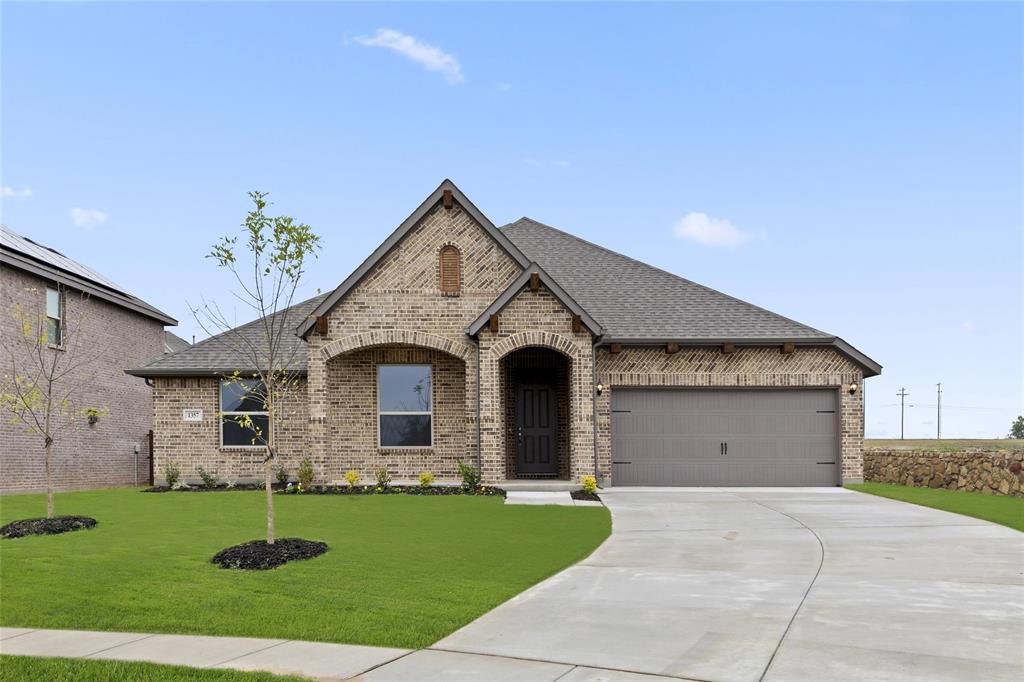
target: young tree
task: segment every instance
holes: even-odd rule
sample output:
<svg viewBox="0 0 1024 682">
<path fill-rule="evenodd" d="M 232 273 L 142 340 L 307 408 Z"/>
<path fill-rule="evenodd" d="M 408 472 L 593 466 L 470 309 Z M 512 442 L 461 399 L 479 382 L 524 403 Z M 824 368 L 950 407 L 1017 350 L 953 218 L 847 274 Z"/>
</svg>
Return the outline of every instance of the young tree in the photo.
<svg viewBox="0 0 1024 682">
<path fill-rule="evenodd" d="M 1009 437 L 1016 439 L 1024 439 L 1024 416 L 1018 416 L 1011 426 Z"/>
<path fill-rule="evenodd" d="M 251 444 L 264 447 L 264 477 L 267 513 L 267 544 L 274 544 L 274 515 L 272 490 L 273 462 L 276 456 L 274 433 L 275 418 L 281 416 L 289 396 L 299 385 L 300 354 L 306 353 L 302 345 L 294 343 L 296 327 L 303 321 L 285 312 L 291 307 L 307 261 L 320 249 L 320 239 L 309 226 L 298 222 L 287 216 L 269 216 L 265 213 L 267 193 L 255 191 L 248 193 L 254 204 L 242 224 L 243 245 L 239 245 L 237 236 L 225 236 L 218 241 L 207 256 L 232 274 L 239 288 L 233 295 L 255 313 L 256 321 L 243 331 L 233 325 L 216 302 L 205 301 L 192 312 L 206 333 L 217 333 L 217 342 L 225 346 L 237 360 L 236 370 L 224 377 L 239 398 L 261 407 L 268 414 L 265 423 L 246 415 L 235 417 L 236 422 L 251 435 Z"/>
<path fill-rule="evenodd" d="M 53 475 L 53 446 L 89 422 L 90 417 L 106 414 L 107 409 L 85 404 L 81 395 L 84 389 L 93 383 L 96 374 L 92 365 L 100 357 L 101 349 L 91 344 L 83 343 L 82 332 L 90 299 L 86 293 L 74 297 L 76 304 L 70 314 L 63 309 L 72 297 L 70 290 L 46 289 L 46 307 L 30 308 L 18 303 L 14 305 L 13 316 L 16 323 L 16 333 L 0 338 L 6 370 L 0 378 L 0 404 L 9 415 L 11 423 L 21 425 L 28 433 L 41 438 L 47 493 L 47 518 L 54 518 Z M 27 289 L 31 296 L 39 296 L 39 289 Z"/>
</svg>

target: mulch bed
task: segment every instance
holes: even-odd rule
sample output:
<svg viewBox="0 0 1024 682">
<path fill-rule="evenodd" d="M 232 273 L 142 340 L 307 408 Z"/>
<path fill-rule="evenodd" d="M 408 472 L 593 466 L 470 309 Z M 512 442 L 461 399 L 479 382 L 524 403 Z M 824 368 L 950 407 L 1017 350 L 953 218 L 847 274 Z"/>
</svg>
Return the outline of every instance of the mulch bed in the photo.
<svg viewBox="0 0 1024 682">
<path fill-rule="evenodd" d="M 84 516 L 59 516 L 52 518 L 41 518 L 18 520 L 5 525 L 0 530 L 0 538 L 17 538 L 32 535 L 53 535 L 91 528 L 97 525 L 97 521 L 93 518 Z"/>
<path fill-rule="evenodd" d="M 329 547 L 325 542 L 312 541 L 296 538 L 281 538 L 270 544 L 263 540 L 252 541 L 224 549 L 212 558 L 211 562 L 223 568 L 231 568 L 247 570 L 266 570 L 275 568 L 290 561 L 310 559 L 325 553 Z"/>
<path fill-rule="evenodd" d="M 588 501 L 594 501 L 599 502 L 602 500 L 597 493 L 589 493 L 581 489 L 577 490 L 571 491 L 571 496 L 573 500 Z"/>
<path fill-rule="evenodd" d="M 278 484 L 273 484 L 272 489 L 279 494 L 357 495 L 394 495 L 401 494 L 421 496 L 452 495 L 505 496 L 506 490 L 491 486 L 480 486 L 476 488 L 466 488 L 459 486 L 432 486 L 424 488 L 416 485 L 394 485 L 383 488 L 367 485 L 360 485 L 351 488 L 347 485 L 313 486 L 308 490 L 299 492 L 298 486 L 291 484 L 286 488 Z M 211 488 L 201 486 L 191 486 L 187 488 L 172 488 L 165 486 L 154 486 L 141 491 L 149 493 L 190 492 L 264 491 L 263 484 L 238 484 L 230 488 L 224 485 Z"/>
</svg>

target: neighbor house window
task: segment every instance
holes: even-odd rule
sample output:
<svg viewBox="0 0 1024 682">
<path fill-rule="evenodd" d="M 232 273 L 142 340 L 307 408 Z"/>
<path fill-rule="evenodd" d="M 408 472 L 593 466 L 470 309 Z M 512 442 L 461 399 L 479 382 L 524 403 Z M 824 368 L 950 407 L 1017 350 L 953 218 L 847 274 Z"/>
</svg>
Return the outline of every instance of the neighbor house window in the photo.
<svg viewBox="0 0 1024 682">
<path fill-rule="evenodd" d="M 223 380 L 220 384 L 221 430 L 221 446 L 226 447 L 263 447 L 270 432 L 269 416 L 264 405 L 265 391 L 262 382 L 251 380 Z"/>
<path fill-rule="evenodd" d="M 47 338 L 49 345 L 60 346 L 62 342 L 62 338 L 63 298 L 59 289 L 47 287 L 46 293 Z"/>
<path fill-rule="evenodd" d="M 378 370 L 378 414 L 380 447 L 430 447 L 432 443 L 432 388 L 431 365 L 379 365 Z"/>
<path fill-rule="evenodd" d="M 459 249 L 451 245 L 447 245 L 440 250 L 439 257 L 439 271 L 440 289 L 443 294 L 452 295 L 457 295 L 461 287 L 461 255 Z"/>
</svg>

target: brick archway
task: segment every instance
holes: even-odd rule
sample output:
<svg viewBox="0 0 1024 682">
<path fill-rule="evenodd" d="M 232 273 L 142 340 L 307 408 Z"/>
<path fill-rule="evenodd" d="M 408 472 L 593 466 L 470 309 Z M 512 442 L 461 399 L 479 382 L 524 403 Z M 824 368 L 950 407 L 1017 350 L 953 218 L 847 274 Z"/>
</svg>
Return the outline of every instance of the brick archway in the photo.
<svg viewBox="0 0 1024 682">
<path fill-rule="evenodd" d="M 534 346 L 546 347 L 556 351 L 568 357 L 571 361 L 576 362 L 579 358 L 579 348 L 571 339 L 556 333 L 544 331 L 525 331 L 503 338 L 490 348 L 491 357 L 496 361 L 518 349 Z"/>
<path fill-rule="evenodd" d="M 322 357 L 325 361 L 346 353 L 371 347 L 390 345 L 403 345 L 423 347 L 441 351 L 467 362 L 471 359 L 470 347 L 455 342 L 449 339 L 424 332 L 398 329 L 387 330 L 375 330 L 352 335 L 329 342 L 320 351 Z"/>
</svg>

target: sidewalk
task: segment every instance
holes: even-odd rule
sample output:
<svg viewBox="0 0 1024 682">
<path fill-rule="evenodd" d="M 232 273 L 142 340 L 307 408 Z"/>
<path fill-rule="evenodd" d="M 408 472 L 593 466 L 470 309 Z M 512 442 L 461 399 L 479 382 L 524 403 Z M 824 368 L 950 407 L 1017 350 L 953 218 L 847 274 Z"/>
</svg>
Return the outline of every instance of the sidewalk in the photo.
<svg viewBox="0 0 1024 682">
<path fill-rule="evenodd" d="M 433 680 L 486 680 L 498 682 L 656 682 L 670 678 L 539 661 L 431 649 L 413 650 L 275 639 L 55 630 L 0 627 L 0 654 L 12 655 L 85 658 L 138 661 L 203 668 L 228 668 L 300 675 L 320 680 L 365 680 L 369 682 L 417 682 Z"/>
</svg>

